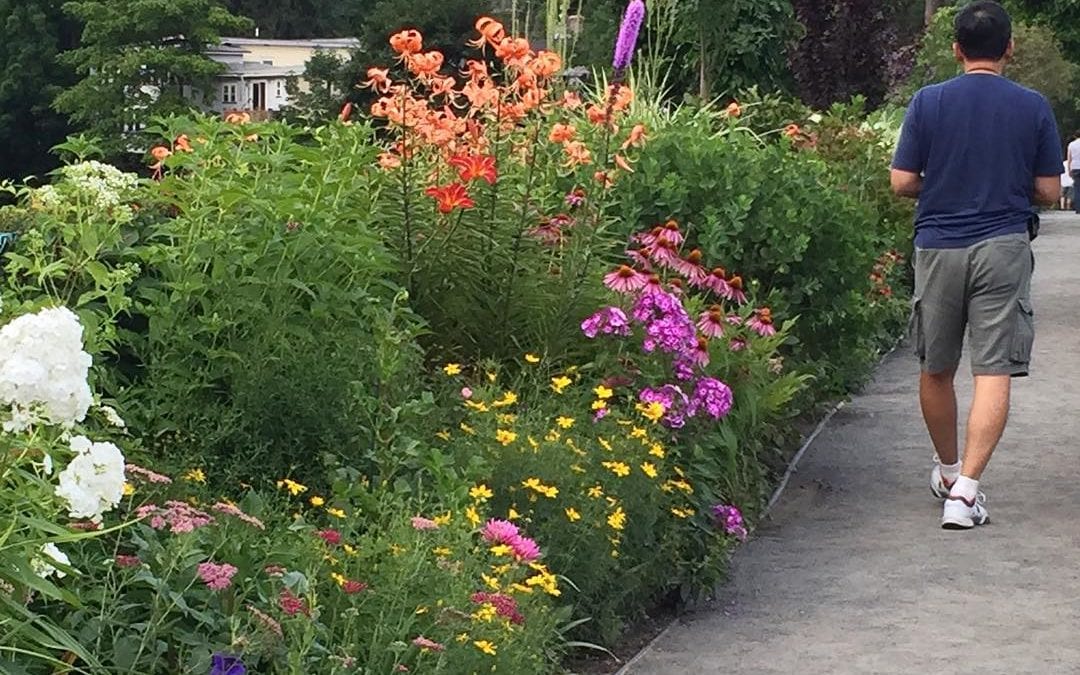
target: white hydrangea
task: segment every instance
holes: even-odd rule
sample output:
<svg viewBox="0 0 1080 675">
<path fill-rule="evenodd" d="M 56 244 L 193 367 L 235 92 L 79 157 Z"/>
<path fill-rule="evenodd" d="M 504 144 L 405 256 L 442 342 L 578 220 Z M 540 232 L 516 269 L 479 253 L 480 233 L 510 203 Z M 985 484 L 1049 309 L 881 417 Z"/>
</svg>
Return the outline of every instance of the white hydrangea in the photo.
<svg viewBox="0 0 1080 675">
<path fill-rule="evenodd" d="M 32 192 L 31 198 L 34 204 L 46 209 L 53 209 L 68 201 L 91 205 L 102 211 L 107 211 L 126 204 L 130 200 L 131 194 L 138 184 L 138 175 L 124 172 L 111 165 L 92 160 L 62 167 L 59 172 L 60 180 L 54 185 L 46 185 Z"/>
<path fill-rule="evenodd" d="M 48 543 L 43 546 L 39 554 L 31 562 L 31 566 L 34 572 L 40 577 L 45 578 L 54 575 L 58 578 L 63 578 L 67 574 L 54 566 L 54 563 L 70 567 L 70 558 L 64 553 L 53 543 Z"/>
<path fill-rule="evenodd" d="M 0 403 L 11 408 L 10 418 L 2 425 L 5 431 L 21 431 L 38 418 L 68 429 L 84 419 L 93 399 L 87 380 L 88 370 L 92 363 L 90 355 L 83 351 L 82 328 L 76 315 L 63 307 L 42 310 L 37 313 L 20 316 L 0 328 Z"/>
<path fill-rule="evenodd" d="M 60 474 L 56 495 L 67 502 L 70 517 L 79 519 L 87 518 L 96 523 L 101 521 L 102 515 L 116 506 L 122 499 L 125 480 L 125 466 L 123 454 L 113 443 L 94 443 L 84 436 L 75 436 L 70 441 L 70 447 L 77 455 Z"/>
</svg>

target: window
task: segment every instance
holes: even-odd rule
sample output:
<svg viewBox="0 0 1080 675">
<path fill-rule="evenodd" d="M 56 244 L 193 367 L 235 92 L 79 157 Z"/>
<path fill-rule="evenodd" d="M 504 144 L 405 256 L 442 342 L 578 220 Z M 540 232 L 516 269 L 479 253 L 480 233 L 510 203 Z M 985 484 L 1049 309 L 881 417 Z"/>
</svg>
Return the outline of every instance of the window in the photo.
<svg viewBox="0 0 1080 675">
<path fill-rule="evenodd" d="M 276 83 L 276 97 L 279 99 L 283 98 L 284 95 L 282 82 L 279 79 Z"/>
<path fill-rule="evenodd" d="M 222 102 L 225 104 L 237 104 L 237 84 L 224 84 L 222 87 Z"/>
</svg>

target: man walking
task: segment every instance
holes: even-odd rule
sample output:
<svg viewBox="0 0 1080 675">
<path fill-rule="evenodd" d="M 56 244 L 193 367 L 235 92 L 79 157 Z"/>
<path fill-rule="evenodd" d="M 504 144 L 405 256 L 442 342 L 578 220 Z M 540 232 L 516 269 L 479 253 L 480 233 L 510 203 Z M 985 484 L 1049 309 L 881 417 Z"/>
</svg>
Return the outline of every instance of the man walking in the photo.
<svg viewBox="0 0 1080 675">
<path fill-rule="evenodd" d="M 989 521 L 978 483 L 1005 428 L 1010 404 L 1011 377 L 1027 375 L 1034 333 L 1030 285 L 1033 262 L 1028 230 L 1034 228 L 1034 205 L 1052 206 L 1059 199 L 1062 162 L 1060 140 L 1051 108 L 1044 97 L 1001 76 L 1013 49 L 1011 19 L 998 2 L 978 1 L 965 6 L 956 16 L 954 53 L 966 72 L 953 80 L 919 90 L 910 104 L 890 174 L 895 194 L 917 199 L 915 297 L 910 331 L 922 366 L 920 398 L 924 418 L 938 457 L 931 473 L 931 490 L 944 501 L 942 527 L 965 530 Z M 965 329 L 969 332 L 970 359 L 974 380 L 974 398 L 968 420 L 962 460 L 958 453 L 957 412 L 954 377 L 961 358 Z"/>
<path fill-rule="evenodd" d="M 1080 179 L 1080 130 L 1074 134 L 1074 139 L 1069 144 L 1067 150 L 1066 166 L 1073 185 Z M 1075 195 L 1073 200 L 1076 214 L 1080 215 L 1080 201 L 1076 200 Z"/>
</svg>

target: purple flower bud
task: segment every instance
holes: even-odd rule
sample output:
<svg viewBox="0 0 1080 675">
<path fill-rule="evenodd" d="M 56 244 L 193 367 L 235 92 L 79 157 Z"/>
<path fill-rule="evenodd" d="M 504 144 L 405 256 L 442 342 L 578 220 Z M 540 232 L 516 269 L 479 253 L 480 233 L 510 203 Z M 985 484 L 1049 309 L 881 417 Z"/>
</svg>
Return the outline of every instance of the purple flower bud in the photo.
<svg viewBox="0 0 1080 675">
<path fill-rule="evenodd" d="M 621 23 L 615 47 L 613 65 L 617 74 L 625 70 L 630 64 L 636 47 L 639 34 L 646 12 L 644 0 L 631 0 L 626 9 Z"/>
</svg>

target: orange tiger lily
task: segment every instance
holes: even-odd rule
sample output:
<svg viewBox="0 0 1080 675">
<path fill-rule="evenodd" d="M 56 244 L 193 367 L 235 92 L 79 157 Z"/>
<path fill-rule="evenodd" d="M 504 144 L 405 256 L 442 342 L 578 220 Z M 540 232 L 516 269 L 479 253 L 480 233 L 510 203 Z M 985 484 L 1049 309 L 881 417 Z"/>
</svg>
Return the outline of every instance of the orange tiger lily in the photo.
<svg viewBox="0 0 1080 675">
<path fill-rule="evenodd" d="M 339 118 L 338 118 L 340 122 L 347 123 L 352 113 L 353 106 L 352 102 L 346 102 L 342 108 L 339 114 Z"/>
<path fill-rule="evenodd" d="M 406 57 L 421 51 L 423 44 L 422 36 L 420 32 L 416 30 L 411 29 L 404 30 L 391 36 L 389 41 L 393 50 L 403 57 Z"/>
<path fill-rule="evenodd" d="M 725 111 L 728 117 L 739 117 L 741 114 L 741 108 L 738 102 L 733 102 L 728 105 Z"/>
<path fill-rule="evenodd" d="M 480 37 L 467 43 L 471 46 L 477 48 L 483 48 L 485 44 L 495 47 L 505 38 L 505 30 L 503 24 L 490 17 L 483 16 L 476 20 L 475 29 L 480 33 Z"/>
<path fill-rule="evenodd" d="M 560 56 L 556 53 L 544 50 L 541 50 L 529 64 L 529 68 L 536 76 L 544 78 L 551 77 L 561 70 L 562 64 Z"/>
<path fill-rule="evenodd" d="M 440 212 L 446 214 L 450 213 L 456 208 L 467 209 L 475 207 L 475 202 L 470 198 L 466 189 L 461 183 L 453 183 L 443 187 L 434 187 L 428 188 L 425 192 L 426 195 L 435 199 Z"/>
<path fill-rule="evenodd" d="M 175 144 L 176 149 L 180 151 L 187 152 L 192 152 L 193 150 L 190 144 L 189 138 L 186 134 L 182 134 L 176 139 Z"/>
<path fill-rule="evenodd" d="M 626 159 L 617 153 L 614 157 L 614 162 L 618 168 L 628 173 L 633 173 L 634 170 Z"/>
<path fill-rule="evenodd" d="M 156 146 L 151 149 L 150 153 L 153 158 L 159 162 L 164 161 L 168 157 L 172 155 L 172 152 L 167 148 L 163 146 Z"/>
<path fill-rule="evenodd" d="M 432 77 L 436 75 L 441 68 L 444 62 L 444 57 L 442 53 L 437 51 L 414 54 L 407 58 L 407 64 L 410 71 L 417 76 L 423 76 Z"/>
<path fill-rule="evenodd" d="M 501 40 L 495 50 L 496 57 L 508 63 L 512 63 L 523 59 L 528 56 L 531 50 L 528 41 L 523 38 L 512 38 L 506 37 Z"/>
<path fill-rule="evenodd" d="M 483 61 L 471 60 L 466 61 L 466 67 L 464 74 L 468 76 L 474 82 L 486 79 L 489 77 L 487 64 Z"/>
<path fill-rule="evenodd" d="M 431 83 L 431 95 L 440 95 L 451 96 L 455 93 L 454 89 L 456 82 L 453 77 L 447 76 L 434 78 Z"/>
<path fill-rule="evenodd" d="M 783 134 L 789 138 L 793 138 L 797 136 L 802 132 L 799 126 L 795 124 L 790 124 L 785 127 Z"/>
<path fill-rule="evenodd" d="M 582 102 L 580 96 L 575 92 L 568 91 L 564 92 L 562 100 L 560 102 L 562 106 L 570 110 L 575 110 L 581 106 Z"/>
<path fill-rule="evenodd" d="M 623 150 L 627 149 L 630 147 L 640 147 L 646 138 L 646 127 L 642 124 L 636 124 L 631 130 L 629 137 L 626 140 L 621 146 Z"/>
<path fill-rule="evenodd" d="M 549 140 L 554 143 L 563 143 L 574 140 L 576 134 L 576 129 L 571 125 L 556 123 L 549 134 Z"/>
<path fill-rule="evenodd" d="M 626 110 L 632 102 L 634 98 L 633 90 L 628 86 L 624 84 L 614 84 L 609 87 L 609 99 L 612 103 L 613 110 L 620 111 Z"/>
<path fill-rule="evenodd" d="M 370 88 L 379 93 L 388 93 L 392 85 L 389 75 L 388 69 L 371 67 L 367 72 L 368 79 L 363 82 L 361 86 Z"/>
<path fill-rule="evenodd" d="M 464 184 L 480 178 L 493 185 L 497 178 L 496 161 L 494 157 L 482 155 L 458 155 L 449 159 L 448 163 L 459 170 L 459 178 Z"/>
<path fill-rule="evenodd" d="M 602 107 L 595 105 L 590 105 L 586 112 L 587 117 L 591 123 L 598 125 L 606 124 L 609 118 L 607 113 Z"/>
<path fill-rule="evenodd" d="M 381 168 L 388 170 L 399 168 L 402 164 L 401 158 L 397 155 L 390 152 L 384 152 L 379 155 L 378 162 Z"/>
<path fill-rule="evenodd" d="M 591 153 L 585 144 L 579 141 L 569 141 L 564 144 L 564 150 L 567 156 L 567 160 L 566 165 L 571 167 L 590 164 L 592 160 Z"/>
</svg>

